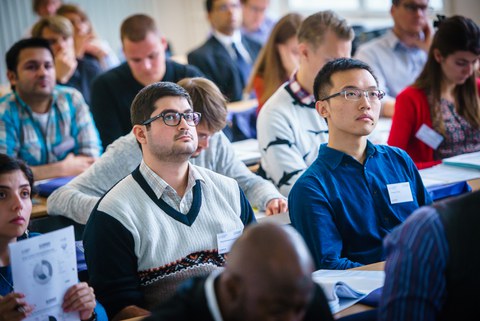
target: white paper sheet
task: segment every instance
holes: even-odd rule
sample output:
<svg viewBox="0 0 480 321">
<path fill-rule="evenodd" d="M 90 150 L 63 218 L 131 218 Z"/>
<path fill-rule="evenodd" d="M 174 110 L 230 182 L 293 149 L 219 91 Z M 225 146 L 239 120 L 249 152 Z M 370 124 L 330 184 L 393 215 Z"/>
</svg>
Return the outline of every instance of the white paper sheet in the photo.
<svg viewBox="0 0 480 321">
<path fill-rule="evenodd" d="M 365 295 L 354 299 L 350 298 L 344 298 L 339 295 L 339 301 L 329 305 L 331 306 L 332 313 L 336 313 L 350 307 L 372 291 L 383 286 L 385 277 L 384 271 L 374 271 L 352 270 L 317 270 L 312 275 L 314 281 L 318 283 L 323 287 L 326 286 L 328 291 L 328 287 L 339 282 L 343 282 L 356 291 L 364 293 Z"/>
<path fill-rule="evenodd" d="M 63 298 L 67 290 L 78 282 L 74 234 L 73 225 L 66 228 L 18 242 L 9 245 L 12 270 L 13 283 L 16 291 L 25 294 L 27 302 L 35 307 L 33 313 L 25 321 L 80 321 L 78 312 L 64 313 L 62 309 Z"/>
<path fill-rule="evenodd" d="M 439 185 L 442 185 L 470 180 L 480 178 L 480 170 L 475 169 L 452 166 L 442 164 L 429 168 L 420 170 L 419 172 L 422 178 L 423 183 L 427 187 Z"/>
</svg>

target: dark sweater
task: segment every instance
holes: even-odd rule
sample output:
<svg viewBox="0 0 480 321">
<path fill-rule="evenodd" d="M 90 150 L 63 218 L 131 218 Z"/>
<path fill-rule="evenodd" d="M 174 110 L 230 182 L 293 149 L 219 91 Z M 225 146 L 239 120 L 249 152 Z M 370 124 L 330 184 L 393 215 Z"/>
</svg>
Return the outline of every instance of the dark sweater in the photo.
<svg viewBox="0 0 480 321">
<path fill-rule="evenodd" d="M 95 79 L 92 86 L 92 93 L 91 110 L 104 147 L 105 148 L 111 143 L 119 137 L 127 134 L 131 131 L 132 127 L 130 116 L 130 110 L 131 104 L 135 96 L 144 86 L 135 79 L 127 63 L 124 63 L 119 66 L 106 72 Z M 197 68 L 192 66 L 179 64 L 170 60 L 166 60 L 166 69 L 164 77 L 160 81 L 164 81 L 177 82 L 182 79 L 188 77 L 194 77 L 203 76 Z"/>
</svg>

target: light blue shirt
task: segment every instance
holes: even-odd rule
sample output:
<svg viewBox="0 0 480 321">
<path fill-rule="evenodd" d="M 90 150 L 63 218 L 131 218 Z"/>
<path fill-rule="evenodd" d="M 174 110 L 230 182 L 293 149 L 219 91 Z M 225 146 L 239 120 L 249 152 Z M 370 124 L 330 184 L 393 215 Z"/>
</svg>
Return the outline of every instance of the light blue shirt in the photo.
<svg viewBox="0 0 480 321">
<path fill-rule="evenodd" d="M 371 66 L 378 80 L 380 88 L 386 92 L 388 98 L 393 99 L 405 88 L 414 82 L 422 70 L 427 58 L 427 53 L 422 49 L 415 47 L 408 47 L 399 40 L 391 29 L 382 36 L 366 43 L 360 46 L 356 51 L 355 58 L 363 61 Z"/>
<path fill-rule="evenodd" d="M 250 31 L 246 30 L 242 25 L 241 30 L 242 34 L 249 37 L 254 40 L 263 45 L 266 43 L 271 32 L 276 23 L 276 21 L 270 17 L 266 16 L 262 23 L 257 30 L 253 31 Z"/>
</svg>

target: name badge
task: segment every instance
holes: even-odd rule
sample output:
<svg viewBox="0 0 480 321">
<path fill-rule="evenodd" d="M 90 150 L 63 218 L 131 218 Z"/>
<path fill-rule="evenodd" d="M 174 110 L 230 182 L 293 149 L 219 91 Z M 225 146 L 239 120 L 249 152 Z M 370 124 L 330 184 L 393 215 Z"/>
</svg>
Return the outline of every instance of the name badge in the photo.
<svg viewBox="0 0 480 321">
<path fill-rule="evenodd" d="M 444 139 L 443 136 L 438 133 L 434 130 L 428 126 L 424 124 L 422 124 L 422 125 L 414 136 L 423 142 L 430 147 L 435 150 L 437 149 Z"/>
<path fill-rule="evenodd" d="M 222 254 L 230 252 L 230 250 L 234 242 L 241 236 L 243 232 L 243 228 L 241 229 L 240 229 L 228 232 L 222 233 L 217 234 L 217 238 L 218 254 Z"/>
<path fill-rule="evenodd" d="M 387 183 L 387 187 L 390 199 L 391 204 L 395 204 L 400 203 L 409 202 L 413 201 L 413 198 L 409 182 L 402 182 L 404 183 L 388 184 Z"/>
</svg>

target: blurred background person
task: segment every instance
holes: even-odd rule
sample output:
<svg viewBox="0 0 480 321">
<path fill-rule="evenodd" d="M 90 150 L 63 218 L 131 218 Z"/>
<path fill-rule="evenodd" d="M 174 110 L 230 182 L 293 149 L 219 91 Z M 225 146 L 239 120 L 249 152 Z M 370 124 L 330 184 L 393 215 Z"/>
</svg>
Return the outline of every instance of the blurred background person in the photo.
<svg viewBox="0 0 480 321">
<path fill-rule="evenodd" d="M 440 163 L 441 159 L 465 153 L 480 151 L 480 105 L 478 93 L 480 82 L 475 75 L 480 55 L 480 27 L 472 20 L 459 15 L 440 21 L 430 49 L 425 67 L 413 85 L 407 88 L 397 96 L 388 144 L 399 147 L 405 150 L 415 162 L 418 168 L 425 168 Z"/>
<path fill-rule="evenodd" d="M 73 26 L 69 20 L 61 16 L 56 15 L 43 18 L 36 23 L 32 29 L 32 36 L 45 39 L 49 42 L 54 54 L 56 77 L 57 83 L 63 85 L 72 87 L 80 91 L 88 105 L 90 105 L 90 89 L 92 80 L 102 72 L 99 62 L 94 59 L 77 58 L 75 54 L 74 37 L 74 31 Z"/>
<path fill-rule="evenodd" d="M 270 97 L 283 83 L 287 81 L 293 73 L 298 68 L 299 60 L 299 55 L 297 33 L 302 21 L 302 15 L 295 13 L 290 13 L 281 18 L 274 27 L 265 45 L 262 49 L 254 65 L 249 83 L 244 92 L 250 92 L 254 89 L 258 102 L 257 115 L 263 105 Z"/>
<path fill-rule="evenodd" d="M 274 27 L 275 23 L 274 19 L 268 16 L 266 13 L 270 4 L 270 0 L 241 0 L 242 10 L 242 25 L 241 30 L 243 34 L 262 44 L 265 44 L 273 27 Z"/>
<path fill-rule="evenodd" d="M 99 38 L 95 32 L 91 22 L 86 13 L 79 6 L 72 4 L 62 4 L 57 11 L 57 14 L 66 18 L 71 22 L 74 28 L 74 36 L 75 54 L 77 58 L 91 57 L 97 60 L 100 64 L 103 70 L 109 69 L 116 66 L 120 63 L 119 59 L 113 51 L 109 44 L 104 40 Z"/>
</svg>

